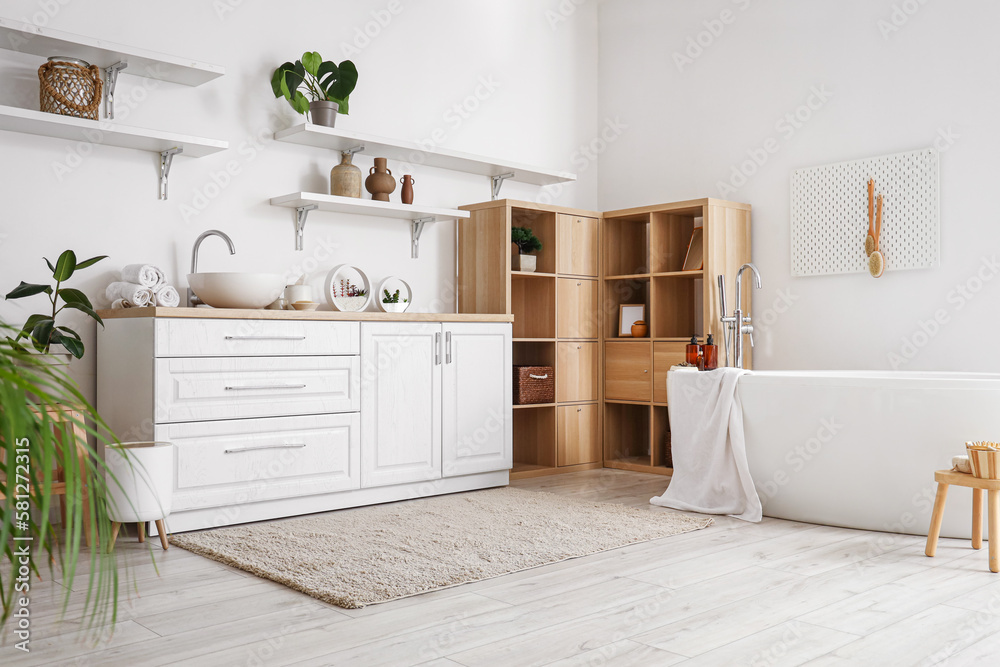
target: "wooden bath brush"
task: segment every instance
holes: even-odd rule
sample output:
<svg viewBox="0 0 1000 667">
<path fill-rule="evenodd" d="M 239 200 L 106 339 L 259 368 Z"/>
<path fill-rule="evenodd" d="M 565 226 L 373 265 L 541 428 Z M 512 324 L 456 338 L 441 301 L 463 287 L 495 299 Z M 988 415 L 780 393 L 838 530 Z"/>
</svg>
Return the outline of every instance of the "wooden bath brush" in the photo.
<svg viewBox="0 0 1000 667">
<path fill-rule="evenodd" d="M 868 232 L 865 243 L 866 256 L 870 257 L 876 249 L 874 222 L 874 183 L 873 179 L 869 179 L 868 184 L 868 219 L 869 223 Z"/>
<path fill-rule="evenodd" d="M 876 220 L 873 238 L 873 250 L 869 257 L 869 270 L 872 277 L 878 278 L 882 276 L 885 270 L 885 259 L 879 248 L 880 244 L 881 224 L 882 218 L 883 196 L 879 194 L 877 200 L 877 207 Z"/>
</svg>

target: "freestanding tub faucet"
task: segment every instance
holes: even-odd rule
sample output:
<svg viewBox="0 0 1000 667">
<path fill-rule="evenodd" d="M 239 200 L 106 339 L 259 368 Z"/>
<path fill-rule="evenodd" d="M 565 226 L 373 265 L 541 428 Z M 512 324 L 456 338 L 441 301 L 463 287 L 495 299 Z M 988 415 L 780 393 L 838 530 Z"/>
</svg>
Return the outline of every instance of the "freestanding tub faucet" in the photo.
<svg viewBox="0 0 1000 667">
<path fill-rule="evenodd" d="M 200 235 L 195 241 L 192 252 L 191 274 L 197 273 L 198 258 L 200 246 L 205 239 L 211 236 L 217 236 L 223 239 L 227 244 L 231 255 L 235 255 L 236 251 L 233 241 L 228 235 L 221 231 L 217 230 L 208 230 Z M 195 295 L 192 289 L 188 286 L 187 293 L 187 306 L 194 307 L 203 303 L 200 298 Z"/>
<path fill-rule="evenodd" d="M 742 276 L 744 271 L 748 269 L 752 271 L 757 289 L 762 287 L 760 272 L 754 264 L 748 262 L 739 269 L 736 279 L 736 301 L 733 316 L 726 316 L 726 301 L 724 276 L 719 275 L 718 280 L 720 292 L 720 305 L 722 313 L 720 320 L 725 327 L 726 364 L 730 366 L 730 338 L 732 338 L 733 360 L 733 365 L 739 368 L 744 368 L 744 349 L 743 336 L 748 335 L 750 339 L 750 346 L 754 347 L 752 320 L 750 316 L 744 316 L 742 308 Z"/>
</svg>

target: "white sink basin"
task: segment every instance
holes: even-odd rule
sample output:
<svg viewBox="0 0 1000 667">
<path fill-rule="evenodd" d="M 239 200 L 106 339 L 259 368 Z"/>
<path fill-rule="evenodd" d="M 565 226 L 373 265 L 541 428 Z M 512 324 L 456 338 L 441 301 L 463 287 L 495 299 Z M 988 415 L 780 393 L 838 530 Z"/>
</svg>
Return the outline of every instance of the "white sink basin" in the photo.
<svg viewBox="0 0 1000 667">
<path fill-rule="evenodd" d="M 187 275 L 188 283 L 193 291 L 205 304 L 218 308 L 260 309 L 270 304 L 280 296 L 285 286 L 285 278 L 277 274 L 225 272 L 216 273 L 196 273 Z"/>
</svg>

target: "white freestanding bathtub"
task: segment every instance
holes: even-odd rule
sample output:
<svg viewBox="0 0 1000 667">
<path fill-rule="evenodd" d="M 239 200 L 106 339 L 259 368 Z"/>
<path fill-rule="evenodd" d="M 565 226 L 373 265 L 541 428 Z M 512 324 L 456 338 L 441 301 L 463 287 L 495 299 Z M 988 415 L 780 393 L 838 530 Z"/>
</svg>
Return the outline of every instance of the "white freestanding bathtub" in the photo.
<svg viewBox="0 0 1000 667">
<path fill-rule="evenodd" d="M 743 407 L 747 454 L 751 472 L 766 516 L 835 526 L 922 535 L 927 533 L 936 490 L 933 471 L 950 468 L 952 456 L 965 453 L 964 443 L 969 440 L 1000 440 L 1000 374 L 815 371 L 763 372 L 742 376 L 738 388 Z M 971 536 L 971 489 L 950 487 L 941 536 L 967 538 Z"/>
</svg>

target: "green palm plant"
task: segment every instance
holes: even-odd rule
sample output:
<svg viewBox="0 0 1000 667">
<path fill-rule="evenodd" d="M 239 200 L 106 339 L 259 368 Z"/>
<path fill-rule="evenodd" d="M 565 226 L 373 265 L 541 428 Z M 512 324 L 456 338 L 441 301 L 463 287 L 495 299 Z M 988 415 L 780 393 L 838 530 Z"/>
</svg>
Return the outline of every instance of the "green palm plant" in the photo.
<svg viewBox="0 0 1000 667">
<path fill-rule="evenodd" d="M 30 584 L 42 577 L 44 568 L 50 577 L 60 571 L 64 585 L 63 610 L 68 602 L 79 563 L 89 560 L 83 613 L 89 629 L 107 626 L 117 618 L 118 574 L 114 553 L 109 554 L 110 527 L 105 500 L 107 493 L 104 463 L 88 444 L 86 461 L 82 462 L 65 428 L 76 424 L 99 442 L 107 442 L 100 433 L 108 429 L 67 373 L 41 355 L 29 354 L 10 338 L 0 339 L 0 446 L 3 456 L 0 466 L 0 545 L 6 558 L 0 557 L 0 628 L 10 621 L 16 634 L 22 597 L 30 598 Z M 59 530 L 48 521 L 55 497 L 52 491 L 55 466 L 61 467 L 66 488 L 65 525 Z M 46 410 L 70 405 L 90 423 L 57 423 Z M 85 516 L 89 516 L 92 545 L 89 554 L 83 549 Z M 31 549 L 26 577 L 21 554 L 25 547 Z M 0 333 L 19 331 L 0 321 Z M 82 488 L 86 487 L 88 512 L 84 512 Z"/>
</svg>

